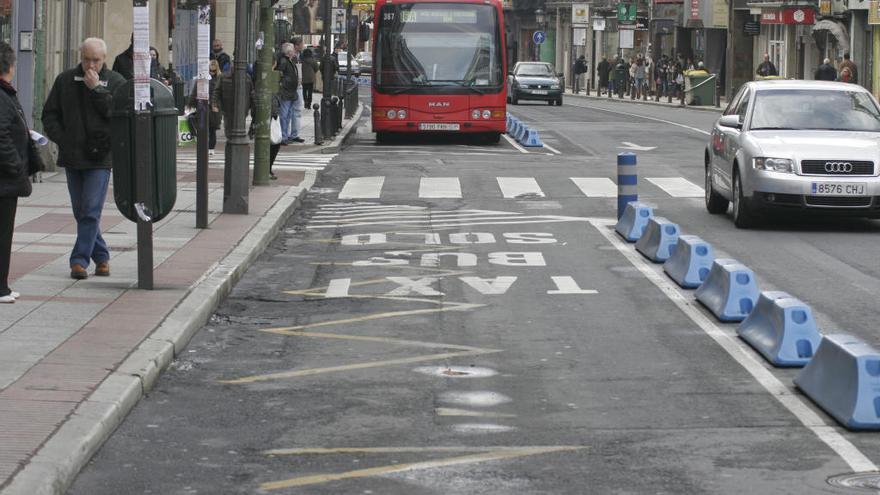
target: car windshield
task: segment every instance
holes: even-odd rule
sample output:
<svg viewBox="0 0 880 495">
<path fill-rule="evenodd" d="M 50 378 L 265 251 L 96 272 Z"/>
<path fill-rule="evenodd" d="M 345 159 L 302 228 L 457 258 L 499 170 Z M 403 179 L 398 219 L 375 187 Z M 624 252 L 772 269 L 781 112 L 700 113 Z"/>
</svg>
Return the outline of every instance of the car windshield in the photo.
<svg viewBox="0 0 880 495">
<path fill-rule="evenodd" d="M 497 13 L 493 5 L 442 3 L 402 3 L 385 5 L 380 13 L 375 65 L 377 86 L 382 89 L 403 90 L 444 87 L 456 91 L 466 91 L 481 88 L 498 87 L 503 84 L 503 62 Z"/>
<path fill-rule="evenodd" d="M 553 76 L 553 72 L 548 64 L 522 64 L 516 68 L 515 75 L 526 76 Z"/>
<path fill-rule="evenodd" d="M 751 130 L 823 130 L 880 132 L 880 111 L 865 91 L 789 89 L 791 90 L 764 90 L 756 92 Z"/>
</svg>

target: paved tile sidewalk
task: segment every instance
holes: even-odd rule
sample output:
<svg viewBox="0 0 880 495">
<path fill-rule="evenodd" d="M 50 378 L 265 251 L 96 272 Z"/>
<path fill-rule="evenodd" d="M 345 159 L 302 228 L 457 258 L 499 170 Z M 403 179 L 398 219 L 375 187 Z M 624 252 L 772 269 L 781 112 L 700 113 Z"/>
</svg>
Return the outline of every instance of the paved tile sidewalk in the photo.
<svg viewBox="0 0 880 495">
<path fill-rule="evenodd" d="M 624 95 L 624 98 L 619 98 L 615 95 L 609 98 L 606 93 L 598 97 L 594 89 L 590 94 L 585 94 L 583 90 L 577 94 L 573 93 L 570 89 L 566 89 L 565 94 L 566 97 L 573 97 L 627 103 L 644 104 L 669 107 L 693 109 L 720 113 L 727 106 L 727 99 L 722 96 L 719 109 L 713 106 L 694 106 L 692 105 L 682 106 L 679 99 L 673 98 L 671 104 L 666 97 L 661 97 L 659 101 L 654 101 L 654 97 L 650 97 L 646 100 L 631 99 L 630 95 Z"/>
<path fill-rule="evenodd" d="M 31 197 L 20 200 L 13 244 L 11 286 L 23 296 L 14 304 L 0 305 L 0 493 L 62 493 L 81 467 L 115 427 L 104 412 L 93 418 L 89 415 L 89 401 L 107 401 L 121 420 L 162 369 L 163 360 L 179 352 L 191 336 L 183 329 L 197 329 L 244 270 L 261 251 L 290 214 L 301 193 L 313 183 L 316 170 L 291 166 L 275 171 L 279 179 L 264 187 L 250 189 L 249 215 L 222 214 L 223 155 L 221 142 L 209 168 L 209 229 L 195 229 L 194 147 L 178 148 L 178 196 L 173 212 L 154 226 L 155 291 L 137 290 L 136 225 L 120 216 L 113 201 L 112 185 L 105 204 L 101 230 L 111 250 L 111 276 L 76 281 L 69 278 L 69 254 L 75 239 L 76 225 L 70 210 L 64 172 L 45 175 Z M 47 459 L 61 451 L 63 466 L 44 466 L 23 477 L 46 444 L 59 441 L 52 436 L 65 438 L 61 448 L 47 454 Z M 277 160 L 291 162 L 305 153 L 328 158 L 318 146 L 294 145 L 283 147 Z M 118 392 L 96 394 L 115 378 L 135 378 L 136 394 Z M 75 424 L 88 432 L 65 431 L 65 425 Z M 312 127 L 304 122 L 303 137 L 311 135 Z M 130 359 L 141 350 L 147 352 L 140 361 Z M 180 311 L 185 303 L 202 310 Z"/>
</svg>

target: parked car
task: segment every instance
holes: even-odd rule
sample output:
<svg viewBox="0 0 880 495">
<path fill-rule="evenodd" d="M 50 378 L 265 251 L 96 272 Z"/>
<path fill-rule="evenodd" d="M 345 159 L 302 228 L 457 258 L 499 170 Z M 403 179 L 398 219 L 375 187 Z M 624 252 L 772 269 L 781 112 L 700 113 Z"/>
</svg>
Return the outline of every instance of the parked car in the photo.
<svg viewBox="0 0 880 495">
<path fill-rule="evenodd" d="M 361 73 L 364 74 L 370 74 L 372 71 L 372 54 L 369 52 L 359 52 L 355 58 L 360 67 Z"/>
<path fill-rule="evenodd" d="M 555 74 L 553 64 L 542 62 L 517 62 L 508 77 L 508 102 L 515 105 L 521 100 L 533 100 L 546 101 L 551 105 L 562 105 L 563 96 L 562 74 Z"/>
<path fill-rule="evenodd" d="M 348 52 L 340 52 L 337 54 L 337 58 L 339 66 L 339 75 L 348 75 Z M 361 70 L 358 62 L 353 58 L 351 62 L 351 74 L 355 76 L 360 76 Z"/>
<path fill-rule="evenodd" d="M 820 81 L 769 80 L 745 83 L 715 124 L 705 151 L 705 203 L 709 212 L 715 214 L 725 213 L 732 201 L 734 223 L 739 228 L 749 228 L 762 213 L 773 211 L 792 211 L 880 218 L 880 108 L 876 99 L 864 87 L 846 83 Z"/>
</svg>

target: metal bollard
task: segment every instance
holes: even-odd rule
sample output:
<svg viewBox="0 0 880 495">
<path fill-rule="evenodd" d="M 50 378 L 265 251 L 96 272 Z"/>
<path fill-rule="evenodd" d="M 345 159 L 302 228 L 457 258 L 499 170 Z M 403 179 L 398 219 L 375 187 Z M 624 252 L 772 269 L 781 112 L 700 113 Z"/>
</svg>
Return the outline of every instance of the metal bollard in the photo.
<svg viewBox="0 0 880 495">
<path fill-rule="evenodd" d="M 716 75 L 715 84 L 715 106 L 716 108 L 720 108 L 720 82 L 717 76 Z"/>
<path fill-rule="evenodd" d="M 314 103 L 312 108 L 313 108 L 314 123 L 315 143 L 317 145 L 323 145 L 323 135 L 321 127 L 321 121 L 320 106 L 318 103 Z"/>
<path fill-rule="evenodd" d="M 618 154 L 617 159 L 617 182 L 618 186 L 617 209 L 617 218 L 619 219 L 623 214 L 626 206 L 629 202 L 638 201 L 637 182 L 637 154 L 630 152 L 623 152 Z"/>
<path fill-rule="evenodd" d="M 338 96 L 331 96 L 330 114 L 331 132 L 331 137 L 335 137 L 338 129 L 338 125 L 336 121 L 338 117 L 339 100 Z"/>
</svg>

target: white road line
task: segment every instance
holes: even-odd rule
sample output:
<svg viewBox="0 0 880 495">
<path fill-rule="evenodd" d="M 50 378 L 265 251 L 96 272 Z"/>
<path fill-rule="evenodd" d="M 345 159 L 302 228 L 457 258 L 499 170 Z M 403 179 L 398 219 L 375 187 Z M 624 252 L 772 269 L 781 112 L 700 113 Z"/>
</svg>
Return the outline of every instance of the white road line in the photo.
<svg viewBox="0 0 880 495">
<path fill-rule="evenodd" d="M 460 182 L 458 177 L 422 177 L 420 181 L 419 192 L 419 198 L 462 198 Z"/>
<path fill-rule="evenodd" d="M 607 178 L 570 178 L 587 197 L 617 197 L 617 185 L 611 180 Z"/>
<path fill-rule="evenodd" d="M 647 180 L 662 189 L 672 197 L 703 197 L 705 193 L 704 189 L 698 186 L 684 178 L 680 177 L 648 177 Z"/>
<path fill-rule="evenodd" d="M 384 176 L 373 176 L 371 177 L 363 177 L 349 178 L 338 195 L 338 199 L 373 198 L 379 199 L 384 182 Z"/>
<path fill-rule="evenodd" d="M 544 143 L 543 147 L 558 155 L 562 154 L 561 152 L 556 149 L 545 143 Z"/>
<path fill-rule="evenodd" d="M 710 132 L 697 128 L 675 122 L 648 116 L 626 112 L 617 111 L 588 105 L 585 105 L 585 107 L 607 112 L 636 117 L 668 124 L 684 128 L 706 135 L 710 135 Z"/>
<path fill-rule="evenodd" d="M 546 197 L 535 179 L 531 177 L 495 177 L 504 197 L 507 198 L 516 198 L 522 195 L 534 195 L 540 197 Z"/>
<path fill-rule="evenodd" d="M 700 310 L 690 294 L 685 294 L 655 266 L 651 265 L 629 245 L 624 242 L 609 228 L 615 224 L 613 220 L 590 219 L 593 226 L 647 278 L 656 286 L 685 314 L 751 375 L 764 389 L 787 409 L 807 428 L 842 458 L 854 472 L 870 472 L 879 470 L 877 466 L 835 428 L 829 425 L 792 390 L 763 365 L 761 359 L 748 346 L 738 339 L 733 331 L 725 331 L 713 322 L 705 313 Z"/>
<path fill-rule="evenodd" d="M 348 297 L 351 283 L 351 278 L 342 278 L 340 279 L 332 279 L 329 283 L 324 296 L 326 298 L 341 298 Z"/>
<path fill-rule="evenodd" d="M 507 134 L 502 134 L 502 135 L 511 145 L 522 153 L 530 153 L 530 152 L 520 145 L 511 137 Z"/>
</svg>

